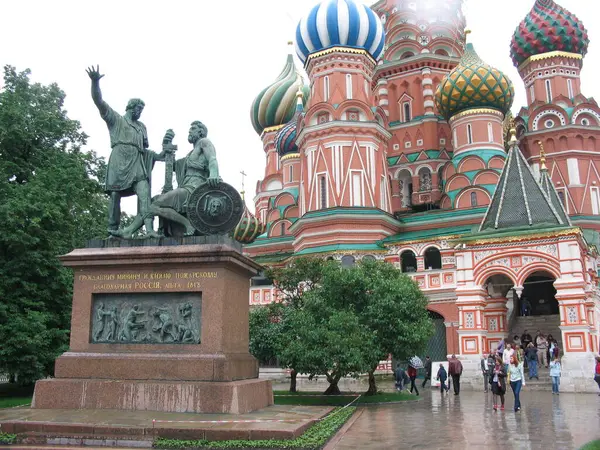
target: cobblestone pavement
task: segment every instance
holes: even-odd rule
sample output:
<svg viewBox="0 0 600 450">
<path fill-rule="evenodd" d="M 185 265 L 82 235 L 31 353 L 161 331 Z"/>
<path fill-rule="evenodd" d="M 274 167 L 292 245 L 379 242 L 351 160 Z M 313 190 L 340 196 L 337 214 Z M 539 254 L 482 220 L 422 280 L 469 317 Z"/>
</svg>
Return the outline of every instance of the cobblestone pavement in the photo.
<svg viewBox="0 0 600 450">
<path fill-rule="evenodd" d="M 420 401 L 393 405 L 367 407 L 360 410 L 360 415 L 338 441 L 329 446 L 327 450 L 364 449 L 458 449 L 462 450 L 481 449 L 490 450 L 503 449 L 577 449 L 589 441 L 600 438 L 600 397 L 593 394 L 564 394 L 553 396 L 551 392 L 528 392 L 526 387 L 521 396 L 522 410 L 517 413 L 513 412 L 513 400 L 512 391 L 507 392 L 505 411 L 493 412 L 491 394 L 469 391 L 461 392 L 460 396 L 448 395 L 426 389 L 422 393 Z"/>
</svg>

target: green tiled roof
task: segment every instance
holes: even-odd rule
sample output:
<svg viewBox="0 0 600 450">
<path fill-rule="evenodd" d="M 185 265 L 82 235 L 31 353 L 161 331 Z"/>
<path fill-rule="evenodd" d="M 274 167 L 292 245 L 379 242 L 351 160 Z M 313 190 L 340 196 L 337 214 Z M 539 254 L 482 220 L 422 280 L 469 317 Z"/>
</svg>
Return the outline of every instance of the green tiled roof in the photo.
<svg viewBox="0 0 600 450">
<path fill-rule="evenodd" d="M 263 255 L 254 257 L 251 259 L 259 264 L 275 263 L 284 261 L 294 255 L 291 253 L 273 253 L 275 254 Z"/>
<path fill-rule="evenodd" d="M 475 150 L 466 151 L 455 156 L 452 161 L 456 169 L 459 164 L 465 157 L 472 156 L 476 156 L 480 158 L 487 164 L 492 157 L 497 156 L 506 157 L 506 153 L 504 151 L 495 149 L 479 149 Z"/>
<path fill-rule="evenodd" d="M 535 178 L 531 169 L 520 150 L 515 139 L 510 148 L 507 160 L 494 195 L 481 225 L 480 231 L 507 229 L 523 227 L 538 227 L 551 226 L 559 227 L 570 226 L 569 222 L 564 220 L 565 216 L 559 213 Z"/>
<path fill-rule="evenodd" d="M 439 222 L 447 224 L 449 220 L 455 219 L 459 219 L 470 216 L 483 216 L 487 210 L 484 206 L 480 208 L 475 208 L 460 210 L 434 210 L 421 213 L 403 215 L 398 217 L 399 222 L 404 225 L 414 225 L 425 222 L 428 223 Z"/>
<path fill-rule="evenodd" d="M 293 236 L 273 237 L 267 238 L 265 233 L 257 238 L 255 242 L 244 247 L 248 248 L 259 247 L 269 244 L 284 243 L 289 242 L 293 242 L 294 238 Z"/>
</svg>

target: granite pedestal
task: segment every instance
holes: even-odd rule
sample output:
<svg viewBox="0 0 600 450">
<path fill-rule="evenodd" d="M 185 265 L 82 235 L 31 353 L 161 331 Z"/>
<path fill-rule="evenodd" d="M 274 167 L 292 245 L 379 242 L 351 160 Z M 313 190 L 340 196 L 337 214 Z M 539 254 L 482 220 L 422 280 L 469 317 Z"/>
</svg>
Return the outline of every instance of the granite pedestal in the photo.
<svg viewBox="0 0 600 450">
<path fill-rule="evenodd" d="M 78 249 L 61 258 L 64 264 L 74 270 L 74 286 L 70 349 L 56 360 L 55 378 L 37 381 L 32 406 L 37 409 L 104 409 L 176 412 L 243 414 L 274 404 L 270 381 L 258 379 L 258 362 L 248 352 L 248 297 L 249 279 L 257 274 L 262 267 L 242 255 L 236 243 L 226 238 L 177 242 L 155 240 L 147 245 L 114 242 L 94 248 Z"/>
</svg>

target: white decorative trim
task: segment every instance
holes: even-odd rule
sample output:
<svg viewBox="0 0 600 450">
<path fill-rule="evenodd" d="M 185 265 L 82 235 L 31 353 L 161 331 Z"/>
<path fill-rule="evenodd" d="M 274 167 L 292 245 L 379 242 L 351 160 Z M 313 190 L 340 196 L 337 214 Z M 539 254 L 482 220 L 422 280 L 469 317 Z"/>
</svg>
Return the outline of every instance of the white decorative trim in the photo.
<svg viewBox="0 0 600 450">
<path fill-rule="evenodd" d="M 599 125 L 600 123 L 600 114 L 597 112 L 589 108 L 584 108 L 577 110 L 573 115 L 571 122 L 572 124 L 576 124 L 576 120 L 578 116 L 584 113 L 587 113 L 594 116 L 597 120 L 598 121 L 597 125 Z"/>
<path fill-rule="evenodd" d="M 538 129 L 538 124 L 541 118 L 546 116 L 549 115 L 554 115 L 558 117 L 562 126 L 565 126 L 567 123 L 565 118 L 563 114 L 557 110 L 545 110 L 537 115 L 534 119 L 532 123 L 532 130 L 535 130 L 534 131 Z"/>
</svg>

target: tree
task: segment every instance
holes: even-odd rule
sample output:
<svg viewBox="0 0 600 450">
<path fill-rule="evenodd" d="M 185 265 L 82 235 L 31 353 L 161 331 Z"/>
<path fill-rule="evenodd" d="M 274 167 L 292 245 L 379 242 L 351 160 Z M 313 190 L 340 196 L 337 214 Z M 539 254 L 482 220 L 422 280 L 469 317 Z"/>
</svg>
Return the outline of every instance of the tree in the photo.
<svg viewBox="0 0 600 450">
<path fill-rule="evenodd" d="M 8 65 L 4 70 L 4 87 L 0 94 L 0 214 L 3 220 L 3 231 L 0 235 L 0 346 L 0 371 L 17 377 L 20 383 L 27 384 L 52 373 L 54 359 L 67 348 L 71 306 L 72 274 L 60 264 L 57 257 L 85 244 L 86 240 L 104 235 L 104 225 L 107 208 L 107 200 L 101 184 L 106 168 L 104 161 L 93 152 L 81 151 L 87 137 L 80 129 L 79 122 L 69 119 L 64 108 L 65 94 L 54 84 L 47 86 L 29 82 L 29 71 L 19 72 Z"/>
<path fill-rule="evenodd" d="M 280 318 L 281 312 L 278 304 L 269 305 L 250 308 L 249 321 L 250 338 L 249 345 L 250 353 L 262 363 L 268 363 L 277 359 L 277 354 L 276 350 L 281 331 L 281 325 Z"/>
<path fill-rule="evenodd" d="M 374 347 L 367 356 L 369 360 L 368 372 L 369 378 L 369 388 L 366 394 L 373 395 L 377 393 L 374 373 L 380 361 L 392 354 L 399 359 L 406 359 L 421 352 L 434 331 L 427 309 L 427 299 L 414 281 L 388 263 L 375 261 L 363 261 L 352 267 L 328 272 L 319 286 L 318 293 L 326 303 L 337 309 L 350 309 L 356 313 L 362 326 L 366 327 L 374 338 Z"/>
<path fill-rule="evenodd" d="M 286 336 L 285 332 L 290 332 L 290 326 L 286 324 L 286 320 L 292 311 L 303 308 L 303 294 L 307 291 L 309 291 L 321 281 L 326 266 L 333 263 L 319 258 L 304 257 L 295 259 L 284 268 L 268 268 L 264 275 L 273 281 L 278 293 L 278 301 L 281 306 L 279 310 L 280 319 L 282 330 L 282 336 Z M 297 371 L 295 365 L 295 360 L 290 352 L 285 360 L 280 359 L 280 363 L 286 367 L 290 368 L 290 385 L 289 392 L 297 392 Z"/>
<path fill-rule="evenodd" d="M 330 385 L 323 394 L 330 395 L 340 394 L 338 383 L 341 378 L 350 375 L 357 376 L 367 370 L 369 362 L 369 354 L 375 350 L 373 336 L 368 328 L 362 325 L 356 312 L 351 309 L 340 309 L 332 307 L 322 295 L 318 287 L 305 293 L 303 300 L 303 308 L 288 308 L 287 316 L 284 322 L 284 332 L 285 340 L 280 340 L 278 354 L 279 358 L 292 364 L 298 372 L 309 374 L 310 378 L 324 374 Z"/>
</svg>

